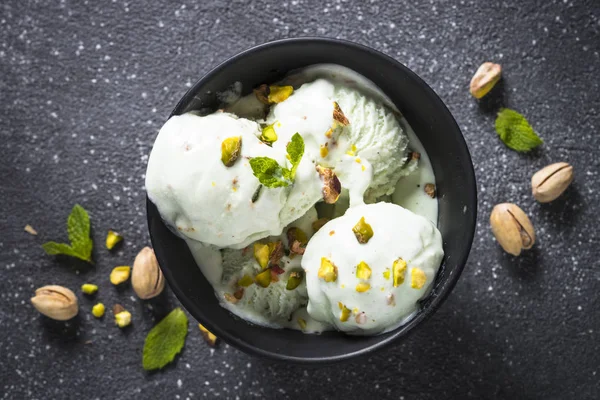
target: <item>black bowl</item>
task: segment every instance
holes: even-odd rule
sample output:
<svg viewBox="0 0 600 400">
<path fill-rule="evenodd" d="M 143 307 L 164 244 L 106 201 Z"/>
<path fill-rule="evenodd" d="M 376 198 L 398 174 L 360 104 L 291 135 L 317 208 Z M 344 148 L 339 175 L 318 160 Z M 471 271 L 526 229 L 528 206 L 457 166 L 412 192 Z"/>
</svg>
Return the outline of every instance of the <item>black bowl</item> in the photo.
<svg viewBox="0 0 600 400">
<path fill-rule="evenodd" d="M 318 38 L 299 38 L 270 42 L 242 52 L 218 66 L 197 82 L 183 97 L 171 115 L 177 115 L 193 110 L 208 108 L 215 109 L 220 105 L 215 93 L 226 90 L 233 82 L 242 81 L 245 95 L 258 84 L 275 82 L 291 70 L 318 63 L 333 63 L 345 66 L 370 79 L 390 97 L 415 131 L 430 157 L 436 177 L 439 207 L 439 228 L 443 236 L 445 256 L 431 293 L 422 303 L 422 307 L 415 317 L 402 327 L 382 335 L 366 337 L 354 337 L 335 332 L 326 332 L 320 335 L 308 335 L 294 330 L 265 328 L 250 324 L 238 318 L 220 306 L 211 286 L 200 271 L 184 241 L 175 236 L 164 224 L 154 204 L 147 199 L 147 214 L 151 240 L 162 270 L 173 291 L 190 314 L 220 338 L 245 352 L 278 360 L 306 363 L 327 363 L 364 355 L 407 336 L 439 307 L 454 287 L 466 263 L 473 239 L 477 214 L 476 185 L 470 154 L 460 130 L 446 106 L 427 84 L 406 67 L 388 56 L 367 47 L 346 41 Z"/>
</svg>

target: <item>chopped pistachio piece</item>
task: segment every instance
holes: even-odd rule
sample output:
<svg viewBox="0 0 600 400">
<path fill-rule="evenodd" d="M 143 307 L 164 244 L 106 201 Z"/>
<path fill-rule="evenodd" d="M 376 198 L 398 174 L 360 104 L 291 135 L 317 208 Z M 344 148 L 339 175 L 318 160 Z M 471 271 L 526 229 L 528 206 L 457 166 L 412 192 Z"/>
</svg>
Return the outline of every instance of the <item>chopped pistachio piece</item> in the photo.
<svg viewBox="0 0 600 400">
<path fill-rule="evenodd" d="M 93 316 L 97 318 L 101 318 L 104 315 L 105 311 L 105 307 L 103 303 L 98 303 L 92 307 L 92 312 Z"/>
<path fill-rule="evenodd" d="M 286 100 L 293 92 L 293 86 L 284 86 L 270 85 L 269 87 L 268 100 L 270 104 L 276 103 L 280 103 Z"/>
<path fill-rule="evenodd" d="M 270 253 L 271 251 L 268 244 L 258 243 L 254 243 L 254 256 L 256 260 L 259 264 L 262 269 L 266 268 L 268 265 Z"/>
<path fill-rule="evenodd" d="M 287 230 L 286 234 L 290 251 L 296 254 L 304 254 L 304 248 L 308 242 L 307 234 L 299 228 L 295 227 L 292 227 Z"/>
<path fill-rule="evenodd" d="M 271 269 L 267 268 L 255 276 L 255 280 L 256 284 L 264 288 L 268 287 L 270 285 L 271 281 Z"/>
<path fill-rule="evenodd" d="M 346 117 L 337 102 L 334 102 L 333 119 L 338 123 L 343 126 L 346 126 L 350 124 L 349 120 Z"/>
<path fill-rule="evenodd" d="M 239 289 L 234 292 L 233 296 L 238 300 L 240 300 L 243 296 L 244 292 L 244 288 L 242 287 L 239 288 Z"/>
<path fill-rule="evenodd" d="M 399 285 L 403 284 L 405 277 L 405 272 L 407 267 L 407 263 L 402 258 L 398 258 L 400 259 L 395 260 L 392 267 L 393 273 L 393 285 L 394 287 L 398 287 Z"/>
<path fill-rule="evenodd" d="M 86 283 L 81 286 L 81 289 L 84 294 L 91 295 L 95 294 L 98 290 L 98 286 L 94 284 L 92 284 Z"/>
<path fill-rule="evenodd" d="M 322 192 L 325 203 L 330 204 L 334 204 L 338 199 L 340 195 L 341 191 L 341 184 L 338 178 L 332 169 L 323 167 L 317 165 L 316 169 L 320 176 L 323 182 L 323 187 Z"/>
<path fill-rule="evenodd" d="M 329 220 L 331 219 L 323 217 L 325 218 L 320 218 L 312 223 L 312 229 L 316 232 L 328 222 L 331 221 Z"/>
<path fill-rule="evenodd" d="M 235 296 L 230 293 L 224 293 L 223 295 L 226 301 L 231 302 L 229 303 L 235 304 L 239 301 L 238 300 Z"/>
<path fill-rule="evenodd" d="M 298 318 L 297 323 L 298 321 L 298 324 L 302 330 L 305 330 L 307 326 L 307 324 L 305 320 L 301 318 Z"/>
<path fill-rule="evenodd" d="M 38 233 L 31 225 L 27 224 L 24 228 L 24 230 L 28 233 L 32 235 L 38 235 Z"/>
<path fill-rule="evenodd" d="M 342 305 L 344 304 L 338 301 L 338 307 L 341 311 L 342 310 L 344 306 Z"/>
<path fill-rule="evenodd" d="M 435 184 L 431 183 L 427 183 L 426 185 L 425 183 L 424 190 L 425 192 L 429 197 L 434 198 L 436 197 L 436 188 Z"/>
<path fill-rule="evenodd" d="M 357 265 L 356 270 L 356 277 L 360 279 L 366 280 L 370 278 L 372 272 L 370 266 L 369 268 L 368 264 L 363 261 L 362 261 Z"/>
<path fill-rule="evenodd" d="M 417 289 L 421 289 L 425 284 L 427 279 L 426 275 L 424 271 L 418 268 L 414 267 L 411 271 L 411 288 Z"/>
<path fill-rule="evenodd" d="M 362 217 L 358 222 L 352 229 L 359 243 L 364 244 L 368 242 L 373 236 L 373 230 L 370 224 L 366 222 L 364 217 Z"/>
<path fill-rule="evenodd" d="M 131 324 L 131 313 L 123 308 L 121 305 L 117 304 L 113 307 L 113 311 L 116 325 L 120 328 L 124 328 Z"/>
<path fill-rule="evenodd" d="M 362 293 L 368 291 L 370 288 L 370 284 L 368 283 L 364 283 L 360 282 L 362 283 L 357 284 L 355 289 L 356 289 L 357 292 Z"/>
<path fill-rule="evenodd" d="M 395 298 L 394 294 L 391 293 L 386 296 L 386 304 L 391 306 L 395 306 Z"/>
<path fill-rule="evenodd" d="M 390 270 L 391 269 L 387 268 L 386 269 L 383 273 L 383 275 L 384 279 L 389 280 L 390 278 Z"/>
<path fill-rule="evenodd" d="M 108 250 L 112 250 L 115 246 L 116 245 L 123 240 L 123 236 L 122 236 L 116 232 L 111 230 L 109 230 L 107 234 L 106 240 L 105 243 L 106 247 Z"/>
<path fill-rule="evenodd" d="M 347 151 L 346 154 L 351 156 L 355 156 L 357 149 L 357 148 L 354 144 L 351 146 L 351 150 Z"/>
<path fill-rule="evenodd" d="M 321 145 L 320 148 L 320 156 L 323 158 L 327 157 L 329 150 L 327 145 Z"/>
<path fill-rule="evenodd" d="M 335 282 L 337 279 L 337 275 L 338 269 L 331 261 L 324 257 L 321 257 L 321 265 L 318 272 L 318 277 L 325 280 L 325 282 Z"/>
<path fill-rule="evenodd" d="M 270 144 L 275 143 L 273 142 L 277 141 L 278 137 L 274 128 L 274 124 L 266 126 L 262 130 L 260 140 L 265 143 Z"/>
<path fill-rule="evenodd" d="M 227 167 L 233 166 L 236 161 L 239 157 L 241 152 L 242 141 L 242 137 L 241 136 L 237 137 L 231 137 L 227 138 L 222 142 L 221 147 L 221 160 L 223 164 Z"/>
<path fill-rule="evenodd" d="M 298 271 L 292 271 L 289 276 L 288 279 L 286 286 L 286 290 L 293 290 L 297 288 L 301 283 L 304 276 L 304 271 L 300 270 L 296 270 Z"/>
<path fill-rule="evenodd" d="M 245 275 L 237 281 L 237 285 L 243 287 L 247 287 L 254 283 L 254 281 L 251 276 L 247 275 Z"/>
<path fill-rule="evenodd" d="M 349 318 L 351 314 L 351 310 L 344 305 L 343 305 L 340 316 L 340 321 L 342 322 L 346 322 Z"/>
<path fill-rule="evenodd" d="M 365 324 L 367 321 L 367 317 L 365 313 L 366 312 L 361 312 L 357 314 L 355 318 L 355 322 L 358 324 Z"/>
<path fill-rule="evenodd" d="M 276 242 L 272 242 L 268 244 L 270 253 L 269 257 L 269 261 L 270 265 L 274 266 L 279 264 L 280 261 L 284 254 L 284 250 L 282 241 L 278 241 Z"/>
<path fill-rule="evenodd" d="M 118 285 L 122 283 L 123 283 L 129 279 L 130 275 L 131 268 L 128 266 L 117 266 L 111 271 L 110 278 L 110 282 L 114 285 Z"/>
<path fill-rule="evenodd" d="M 218 339 L 214 334 L 207 329 L 201 324 L 199 324 L 199 328 L 203 337 L 207 344 L 211 346 L 211 347 L 215 347 L 217 343 Z"/>
</svg>

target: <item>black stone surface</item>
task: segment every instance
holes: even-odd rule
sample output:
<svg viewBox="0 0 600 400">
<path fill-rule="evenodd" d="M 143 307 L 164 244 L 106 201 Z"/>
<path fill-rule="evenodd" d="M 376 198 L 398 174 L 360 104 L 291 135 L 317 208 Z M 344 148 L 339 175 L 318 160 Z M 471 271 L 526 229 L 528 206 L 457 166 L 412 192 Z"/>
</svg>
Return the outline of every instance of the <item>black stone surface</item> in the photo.
<svg viewBox="0 0 600 400">
<path fill-rule="evenodd" d="M 600 397 L 600 232 L 599 223 L 600 181 L 600 4 L 597 0 L 528 2 L 448 1 L 203 1 L 163 2 L 7 0 L 0 5 L 0 272 L 0 397 L 13 399 L 246 398 L 446 399 L 451 398 L 595 399 Z M 207 347 L 192 321 L 185 349 L 176 362 L 158 373 L 145 373 L 140 365 L 144 336 L 159 317 L 178 304 L 170 291 L 157 301 L 141 303 L 130 288 L 115 291 L 107 277 L 115 265 L 130 264 L 138 250 L 148 243 L 144 204 L 144 174 L 148 154 L 157 131 L 188 86 L 217 63 L 242 50 L 265 41 L 304 35 L 339 37 L 369 45 L 398 59 L 424 78 L 444 100 L 462 128 L 473 156 L 479 185 L 479 224 L 470 260 L 457 287 L 440 310 L 406 341 L 357 362 L 316 369 L 274 363 L 253 358 L 223 344 L 214 350 Z M 517 203 L 530 215 L 539 236 L 535 248 L 517 259 L 502 252 L 489 231 L 488 218 L 493 204 L 507 201 Z M 48 240 L 66 240 L 65 220 L 74 202 L 90 210 L 96 242 L 93 267 L 46 256 L 39 245 Z M 505 148 L 494 133 L 494 112 L 501 103 L 525 114 L 546 143 L 531 155 L 520 155 Z M 36 287 L 54 283 L 76 289 L 81 307 L 78 319 L 59 324 L 40 316 L 28 302 Z M 559 160 L 573 163 L 577 179 L 562 197 L 551 204 L 539 205 L 530 196 L 530 176 L 540 167 Z M 468 95 L 468 82 L 479 64 L 492 59 L 504 66 L 504 81 L 495 98 L 479 103 Z M 90 308 L 98 299 L 109 306 L 119 301 L 133 313 L 133 326 L 123 331 L 114 326 L 110 313 L 101 321 L 90 316 Z M 102 245 L 108 228 L 123 232 L 126 243 L 110 254 Z M 93 299 L 82 295 L 78 287 L 85 282 L 96 282 L 101 289 Z M 40 233 L 33 237 L 22 230 L 29 223 Z"/>
</svg>

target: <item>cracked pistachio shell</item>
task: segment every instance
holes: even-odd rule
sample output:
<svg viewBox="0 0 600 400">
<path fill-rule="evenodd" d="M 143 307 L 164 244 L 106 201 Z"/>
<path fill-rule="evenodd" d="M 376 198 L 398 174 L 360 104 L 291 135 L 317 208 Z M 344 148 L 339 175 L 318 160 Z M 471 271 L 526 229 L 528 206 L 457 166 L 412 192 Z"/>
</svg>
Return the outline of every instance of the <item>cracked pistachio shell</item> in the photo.
<svg viewBox="0 0 600 400">
<path fill-rule="evenodd" d="M 165 284 L 165 280 L 153 250 L 149 247 L 145 247 L 139 252 L 134 261 L 132 275 L 132 286 L 137 295 L 142 299 L 149 299 L 157 296 L 163 291 Z"/>
<path fill-rule="evenodd" d="M 68 320 L 74 317 L 78 314 L 78 301 L 75 295 L 70 289 L 56 285 L 49 285 L 37 289 L 34 297 L 31 298 L 32 305 L 41 313 L 46 316 L 55 320 L 64 321 Z"/>
<path fill-rule="evenodd" d="M 535 232 L 532 223 L 526 214 L 517 205 L 510 203 L 502 203 L 494 207 L 490 216 L 490 222 L 492 231 L 497 241 L 505 251 L 513 255 L 518 256 L 523 249 L 529 249 L 535 244 Z"/>
<path fill-rule="evenodd" d="M 563 162 L 559 162 L 547 166 L 534 174 L 531 181 L 533 198 L 542 203 L 551 202 L 557 198 L 566 190 L 573 180 L 574 176 L 573 167 L 567 163 Z"/>
</svg>

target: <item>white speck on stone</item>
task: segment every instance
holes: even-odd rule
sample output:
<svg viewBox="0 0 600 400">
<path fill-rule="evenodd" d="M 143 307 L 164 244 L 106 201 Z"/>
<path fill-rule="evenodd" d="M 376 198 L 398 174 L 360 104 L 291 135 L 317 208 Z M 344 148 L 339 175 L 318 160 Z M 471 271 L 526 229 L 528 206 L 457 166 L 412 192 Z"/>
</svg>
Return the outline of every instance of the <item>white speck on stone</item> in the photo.
<svg viewBox="0 0 600 400">
<path fill-rule="evenodd" d="M 182 381 L 183 380 L 179 379 L 178 378 L 177 383 L 178 388 L 181 388 L 182 386 Z"/>
</svg>

